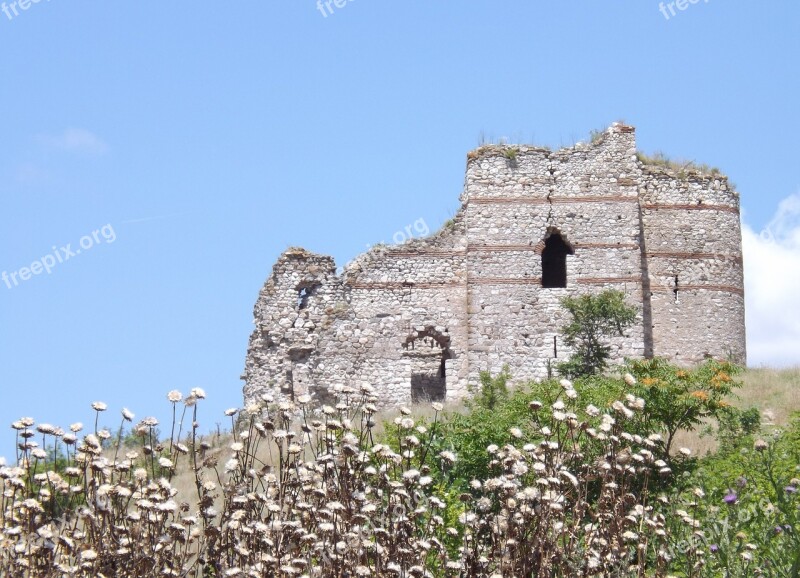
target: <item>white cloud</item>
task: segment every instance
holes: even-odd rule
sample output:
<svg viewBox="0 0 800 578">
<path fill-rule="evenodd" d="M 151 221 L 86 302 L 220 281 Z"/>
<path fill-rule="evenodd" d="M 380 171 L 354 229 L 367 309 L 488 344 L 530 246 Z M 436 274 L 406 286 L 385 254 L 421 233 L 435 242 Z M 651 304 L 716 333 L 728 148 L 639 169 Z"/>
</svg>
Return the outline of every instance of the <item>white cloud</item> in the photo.
<svg viewBox="0 0 800 578">
<path fill-rule="evenodd" d="M 783 199 L 770 223 L 758 233 L 745 223 L 742 227 L 744 261 L 748 362 L 750 366 L 764 365 L 774 367 L 800 365 L 800 192 Z"/>
<path fill-rule="evenodd" d="M 71 152 L 95 155 L 99 155 L 104 153 L 108 150 L 108 146 L 100 137 L 88 130 L 79 128 L 70 128 L 57 135 L 43 135 L 39 137 L 40 142 L 49 147 Z"/>
</svg>

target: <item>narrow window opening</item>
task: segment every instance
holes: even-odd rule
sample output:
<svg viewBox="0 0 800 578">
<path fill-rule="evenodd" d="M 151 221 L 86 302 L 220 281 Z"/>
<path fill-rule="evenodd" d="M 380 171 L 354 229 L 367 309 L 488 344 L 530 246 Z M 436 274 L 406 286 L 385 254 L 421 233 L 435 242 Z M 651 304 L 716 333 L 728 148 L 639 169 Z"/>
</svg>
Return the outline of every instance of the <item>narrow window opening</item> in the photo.
<svg viewBox="0 0 800 578">
<path fill-rule="evenodd" d="M 547 288 L 563 288 L 567 287 L 567 255 L 571 255 L 575 253 L 570 245 L 564 241 L 560 233 L 554 232 L 545 241 L 545 247 L 542 253 L 542 287 Z"/>
<path fill-rule="evenodd" d="M 673 288 L 674 295 L 674 299 L 675 303 L 679 303 L 679 276 L 676 274 L 674 277 L 674 290 Z"/>
<path fill-rule="evenodd" d="M 298 311 L 309 307 L 311 298 L 316 292 L 320 285 L 318 282 L 304 282 L 296 287 L 297 293 L 297 302 L 296 304 Z"/>
<path fill-rule="evenodd" d="M 303 287 L 298 292 L 298 299 L 297 306 L 298 310 L 305 309 L 308 305 L 308 301 L 311 293 L 308 287 Z"/>
<path fill-rule="evenodd" d="M 557 338 L 555 335 L 553 338 L 553 350 L 554 354 L 553 357 L 556 358 L 558 357 L 557 342 Z"/>
</svg>

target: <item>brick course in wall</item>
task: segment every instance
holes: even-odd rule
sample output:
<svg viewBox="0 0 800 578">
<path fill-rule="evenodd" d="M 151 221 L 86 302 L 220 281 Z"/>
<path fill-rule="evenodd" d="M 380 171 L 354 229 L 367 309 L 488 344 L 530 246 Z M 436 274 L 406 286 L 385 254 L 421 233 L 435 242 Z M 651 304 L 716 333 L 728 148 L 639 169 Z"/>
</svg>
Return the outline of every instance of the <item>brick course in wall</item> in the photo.
<svg viewBox="0 0 800 578">
<path fill-rule="evenodd" d="M 570 355 L 558 331 L 567 319 L 558 301 L 565 296 L 618 288 L 639 311 L 638 322 L 621 336 L 610 339 L 615 362 L 627 357 L 662 356 L 690 365 L 710 356 L 746 361 L 739 198 L 725 177 L 644 164 L 637 158 L 634 128 L 616 123 L 594 142 L 556 151 L 528 146 L 490 145 L 469 153 L 461 207 L 455 218 L 435 235 L 393 247 L 375 247 L 348 264 L 339 276 L 333 259 L 293 247 L 280 256 L 258 297 L 243 379 L 246 403 L 266 394 L 286 400 L 310 393 L 323 400 L 332 386 L 369 384 L 377 389 L 381 403 L 388 407 L 415 401 L 463 398 L 484 370 L 497 373 L 507 364 L 516 381 L 546 377 L 550 366 Z M 544 282 L 566 275 L 566 286 L 542 287 Z M 548 239 L 563 252 L 543 258 Z"/>
</svg>

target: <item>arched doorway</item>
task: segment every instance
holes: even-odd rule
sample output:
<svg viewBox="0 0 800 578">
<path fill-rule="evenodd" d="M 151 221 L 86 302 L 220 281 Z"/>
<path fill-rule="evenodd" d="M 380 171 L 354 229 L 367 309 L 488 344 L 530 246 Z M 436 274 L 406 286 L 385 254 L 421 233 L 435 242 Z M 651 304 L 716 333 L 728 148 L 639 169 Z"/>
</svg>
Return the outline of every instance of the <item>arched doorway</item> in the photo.
<svg viewBox="0 0 800 578">
<path fill-rule="evenodd" d="M 567 255 L 574 255 L 574 250 L 571 245 L 564 240 L 561 234 L 557 229 L 549 232 L 545 240 L 545 246 L 542 252 L 542 288 L 565 288 L 567 285 Z"/>
<path fill-rule="evenodd" d="M 410 370 L 411 400 L 415 403 L 420 403 L 446 400 L 447 380 L 446 361 L 453 357 L 450 348 L 450 337 L 437 331 L 432 327 L 426 327 L 414 332 L 406 338 L 403 344 L 404 351 L 402 355 L 410 361 Z"/>
</svg>

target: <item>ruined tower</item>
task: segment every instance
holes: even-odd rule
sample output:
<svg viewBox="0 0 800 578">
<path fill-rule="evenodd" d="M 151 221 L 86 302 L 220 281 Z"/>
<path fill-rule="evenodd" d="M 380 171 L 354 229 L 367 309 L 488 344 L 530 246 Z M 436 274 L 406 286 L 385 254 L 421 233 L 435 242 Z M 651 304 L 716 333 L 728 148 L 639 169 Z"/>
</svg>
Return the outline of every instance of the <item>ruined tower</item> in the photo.
<svg viewBox="0 0 800 578">
<path fill-rule="evenodd" d="M 558 300 L 565 296 L 618 288 L 639 311 L 637 324 L 612 341 L 613 358 L 662 356 L 687 365 L 711 356 L 746 361 L 739 197 L 723 175 L 648 161 L 637 156 L 634 128 L 617 123 L 589 143 L 557 151 L 529 146 L 490 145 L 470 152 L 459 213 L 436 234 L 398 246 L 374 248 L 350 262 L 339 276 L 332 258 L 290 248 L 279 259 L 258 298 L 243 380 L 247 402 L 267 393 L 290 399 L 309 393 L 323 399 L 333 385 L 372 385 L 385 406 L 428 400 L 462 398 L 484 369 L 497 373 L 506 364 L 517 381 L 547 376 L 548 366 L 570 354 L 561 342 L 559 330 L 566 318 Z"/>
</svg>

